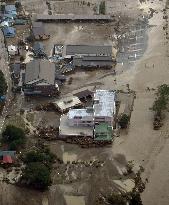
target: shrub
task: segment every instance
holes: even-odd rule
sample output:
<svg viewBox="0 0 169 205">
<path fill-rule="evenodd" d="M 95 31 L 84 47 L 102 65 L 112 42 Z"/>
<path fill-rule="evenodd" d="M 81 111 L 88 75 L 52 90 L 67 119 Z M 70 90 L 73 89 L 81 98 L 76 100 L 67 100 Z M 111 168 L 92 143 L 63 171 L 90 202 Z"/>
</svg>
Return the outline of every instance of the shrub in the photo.
<svg viewBox="0 0 169 205">
<path fill-rule="evenodd" d="M 123 114 L 120 119 L 119 122 L 119 124 L 123 130 L 124 129 L 127 128 L 129 121 L 129 116 L 125 114 Z"/>
</svg>

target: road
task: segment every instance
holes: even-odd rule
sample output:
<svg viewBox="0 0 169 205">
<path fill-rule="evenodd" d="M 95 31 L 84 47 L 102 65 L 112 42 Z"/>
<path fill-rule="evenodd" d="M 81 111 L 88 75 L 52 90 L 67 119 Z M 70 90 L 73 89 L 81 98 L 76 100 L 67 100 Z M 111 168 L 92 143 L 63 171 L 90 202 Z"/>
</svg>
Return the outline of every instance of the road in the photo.
<svg viewBox="0 0 169 205">
<path fill-rule="evenodd" d="M 5 119 L 8 113 L 9 106 L 11 102 L 12 96 L 11 87 L 12 89 L 12 84 L 10 74 L 10 69 L 8 63 L 8 55 L 7 51 L 5 47 L 3 34 L 1 30 L 0 33 L 0 57 L 1 55 L 0 62 L 0 68 L 4 74 L 5 77 L 7 82 L 8 86 L 6 97 L 6 102 L 1 115 L 0 118 L 0 133 L 2 132 L 3 124 L 4 126 Z"/>
</svg>

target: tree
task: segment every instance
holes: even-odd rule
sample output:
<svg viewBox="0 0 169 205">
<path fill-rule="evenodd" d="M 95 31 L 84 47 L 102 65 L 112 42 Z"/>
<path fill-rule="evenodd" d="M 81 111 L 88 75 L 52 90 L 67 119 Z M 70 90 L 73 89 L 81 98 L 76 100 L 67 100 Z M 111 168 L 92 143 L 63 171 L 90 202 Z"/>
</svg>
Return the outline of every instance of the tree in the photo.
<svg viewBox="0 0 169 205">
<path fill-rule="evenodd" d="M 105 1 L 102 1 L 99 6 L 99 14 L 101 14 L 105 15 L 106 6 Z"/>
<path fill-rule="evenodd" d="M 156 94 L 158 96 L 165 96 L 165 97 L 169 96 L 169 86 L 167 84 L 163 84 L 159 86 Z"/>
<path fill-rule="evenodd" d="M 131 193 L 131 199 L 129 203 L 129 205 L 143 205 L 140 194 L 141 193 L 135 191 Z"/>
<path fill-rule="evenodd" d="M 6 94 L 8 86 L 7 85 L 3 72 L 0 70 L 0 96 L 2 96 Z"/>
<path fill-rule="evenodd" d="M 127 128 L 127 126 L 129 122 L 129 116 L 125 114 L 123 114 L 120 119 L 119 121 L 119 125 L 120 125 L 122 129 Z"/>
<path fill-rule="evenodd" d="M 127 202 L 126 197 L 121 194 L 113 193 L 112 195 L 108 197 L 107 202 L 111 205 L 126 205 Z"/>
<path fill-rule="evenodd" d="M 25 181 L 29 186 L 33 186 L 33 187 L 38 189 L 45 190 L 51 183 L 50 171 L 48 167 L 43 164 L 39 162 L 31 162 L 33 163 L 28 163 L 26 167 L 23 172 L 23 176 L 22 176 L 21 180 Z"/>
<path fill-rule="evenodd" d="M 161 116 L 161 112 L 165 110 L 167 107 L 167 98 L 166 100 L 165 96 L 161 95 L 163 96 L 160 96 L 155 100 L 153 105 L 152 110 L 156 112 L 158 116 Z"/>
<path fill-rule="evenodd" d="M 18 149 L 18 147 L 23 145 L 25 142 L 25 135 L 24 131 L 20 128 L 16 127 L 12 125 L 8 125 L 4 131 L 3 130 L 2 137 L 2 141 L 3 143 L 7 143 L 8 144 L 10 149 L 14 150 Z"/>
</svg>

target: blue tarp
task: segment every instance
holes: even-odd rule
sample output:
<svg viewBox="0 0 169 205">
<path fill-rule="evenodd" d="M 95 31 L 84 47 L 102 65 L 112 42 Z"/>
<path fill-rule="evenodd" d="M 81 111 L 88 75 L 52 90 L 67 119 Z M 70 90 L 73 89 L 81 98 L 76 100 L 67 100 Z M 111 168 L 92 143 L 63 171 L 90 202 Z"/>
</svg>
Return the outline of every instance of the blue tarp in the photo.
<svg viewBox="0 0 169 205">
<path fill-rule="evenodd" d="M 16 29 L 12 27 L 5 27 L 2 29 L 5 37 L 14 37 L 16 33 Z"/>
</svg>

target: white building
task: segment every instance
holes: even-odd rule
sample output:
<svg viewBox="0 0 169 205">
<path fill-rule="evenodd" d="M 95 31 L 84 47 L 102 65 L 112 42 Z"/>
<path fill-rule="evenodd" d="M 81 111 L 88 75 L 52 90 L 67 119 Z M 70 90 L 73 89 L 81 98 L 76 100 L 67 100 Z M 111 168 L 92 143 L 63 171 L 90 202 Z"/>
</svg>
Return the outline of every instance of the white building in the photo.
<svg viewBox="0 0 169 205">
<path fill-rule="evenodd" d="M 11 46 L 8 46 L 8 51 L 9 55 L 17 55 L 18 53 L 18 47 L 13 45 L 9 45 Z"/>
<path fill-rule="evenodd" d="M 82 126 L 80 125 L 86 126 L 90 126 L 94 125 L 93 114 L 93 108 L 87 108 L 85 109 L 71 109 L 68 114 L 69 126 Z"/>
<path fill-rule="evenodd" d="M 94 119 L 95 123 L 103 122 L 107 122 L 108 124 L 112 126 L 114 120 L 115 110 L 116 112 L 115 101 L 115 93 L 114 91 L 104 90 L 96 90 L 95 94 L 94 95 L 94 101 L 93 105 L 94 115 Z"/>
</svg>

